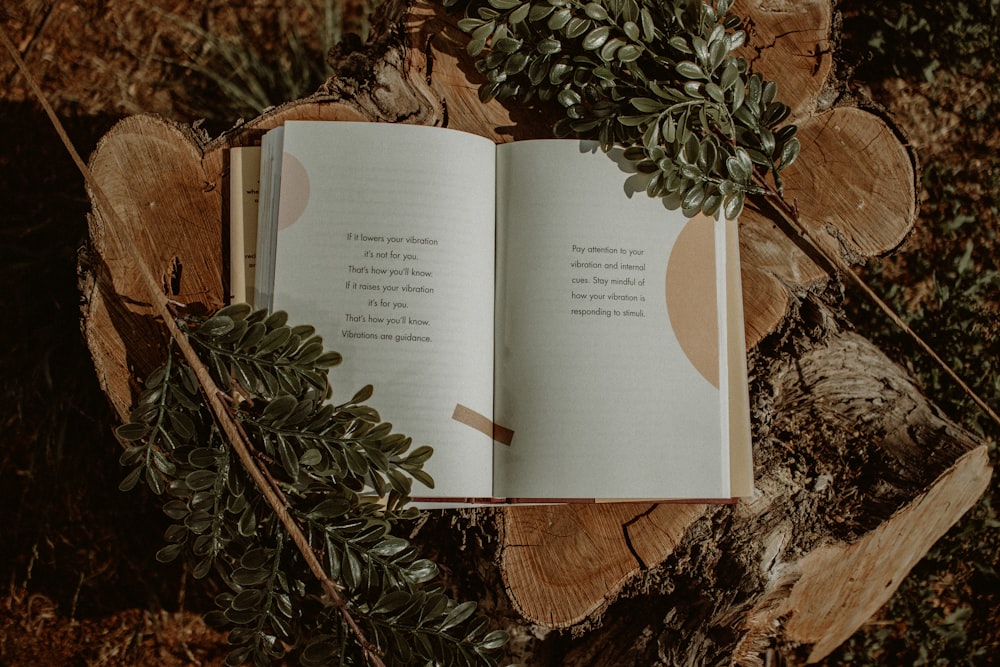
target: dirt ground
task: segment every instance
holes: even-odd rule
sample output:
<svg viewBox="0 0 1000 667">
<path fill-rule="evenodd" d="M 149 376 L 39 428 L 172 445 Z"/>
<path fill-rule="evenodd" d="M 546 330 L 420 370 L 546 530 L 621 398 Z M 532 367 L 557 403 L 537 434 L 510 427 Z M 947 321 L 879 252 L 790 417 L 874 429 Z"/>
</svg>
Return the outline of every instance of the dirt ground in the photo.
<svg viewBox="0 0 1000 667">
<path fill-rule="evenodd" d="M 0 665 L 216 665 L 225 656 L 225 637 L 205 626 L 200 613 L 212 607 L 213 586 L 193 580 L 180 565 L 164 566 L 153 560 L 167 520 L 150 499 L 118 492 L 117 444 L 111 435 L 112 421 L 78 330 L 77 251 L 85 242 L 88 205 L 81 179 L 6 53 L 0 57 L 0 202 L 0 273 L 3 277 L 0 377 Z M 84 156 L 119 117 L 134 113 L 154 113 L 185 123 L 200 122 L 214 134 L 253 112 L 253 100 L 226 93 L 218 73 L 244 91 L 254 88 L 241 67 L 268 64 L 279 70 L 287 65 L 280 35 L 295 32 L 305 53 L 315 55 L 317 66 L 276 95 L 306 94 L 322 80 L 324 44 L 322 2 L 150 0 L 17 0 L 0 8 L 0 20 L 58 112 Z M 1000 124 L 985 121 L 1000 112 L 1000 87 L 995 71 L 985 69 L 978 77 L 939 72 L 931 82 L 892 77 L 856 87 L 888 108 L 924 165 L 953 165 L 964 208 L 958 213 L 925 178 L 921 220 L 908 248 L 938 251 L 937 225 L 945 216 L 970 215 L 982 230 L 977 262 L 992 262 L 997 226 L 997 190 L 1000 185 Z M 910 588 L 916 605 L 940 605 L 943 616 L 968 607 L 975 616 L 957 629 L 966 634 L 954 642 L 993 647 L 981 656 L 968 655 L 969 664 L 990 664 L 1000 648 L 997 595 L 978 587 L 996 583 L 996 562 L 926 566 L 926 582 Z M 882 664 L 897 664 L 899 654 L 918 665 L 920 651 L 884 648 L 912 631 L 914 622 L 885 611 L 865 630 L 882 638 L 855 641 Z M 917 263 L 905 253 L 885 264 L 884 274 L 904 284 L 908 300 L 915 305 L 934 291 L 935 277 L 914 274 Z M 364 33 L 368 8 L 363 2 L 349 2 L 338 19 L 343 30 Z M 997 541 L 995 511 L 984 508 L 994 532 L 959 539 Z M 227 57 L 227 44 L 257 59 Z M 203 63 L 213 71 L 196 73 L 182 64 Z M 840 654 L 840 662 L 867 662 L 852 654 Z M 995 302 L 983 306 L 996 327 Z"/>
</svg>

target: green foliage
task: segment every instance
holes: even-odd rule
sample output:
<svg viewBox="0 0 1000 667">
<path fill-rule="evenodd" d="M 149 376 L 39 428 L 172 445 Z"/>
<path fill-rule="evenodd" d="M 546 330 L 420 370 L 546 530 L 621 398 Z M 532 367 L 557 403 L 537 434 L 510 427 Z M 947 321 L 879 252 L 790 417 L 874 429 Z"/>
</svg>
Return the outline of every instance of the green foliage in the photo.
<svg viewBox="0 0 1000 667">
<path fill-rule="evenodd" d="M 931 82 L 937 69 L 942 68 L 950 72 L 972 74 L 1000 58 L 1000 0 L 956 0 L 952 2 L 926 2 L 890 0 L 866 0 L 841 3 L 844 15 L 845 57 L 862 60 L 857 75 L 865 79 L 877 79 L 887 75 L 912 77 L 919 76 Z"/>
<path fill-rule="evenodd" d="M 199 24 L 153 5 L 142 5 L 152 13 L 151 20 L 163 23 L 167 29 L 160 32 L 162 60 L 177 70 L 184 82 L 166 81 L 179 102 L 194 116 L 219 121 L 229 127 L 236 118 L 253 118 L 269 107 L 307 96 L 315 92 L 332 72 L 325 62 L 326 53 L 342 39 L 342 3 L 332 0 L 291 0 L 270 16 L 255 12 L 252 21 L 238 8 L 215 16 L 206 10 L 204 24 Z M 309 32 L 302 31 L 302 25 L 309 25 Z"/>
<path fill-rule="evenodd" d="M 782 125 L 789 115 L 788 106 L 776 100 L 777 84 L 749 72 L 747 61 L 733 53 L 746 41 L 739 17 L 729 13 L 731 1 L 671 0 L 593 0 L 491 0 L 470 4 L 458 26 L 472 35 L 467 51 L 478 58 L 476 67 L 486 78 L 480 89 L 480 98 L 559 104 L 566 115 L 556 123 L 555 134 L 597 139 L 605 151 L 620 143 L 638 171 L 635 186 L 692 216 L 699 212 L 714 216 L 721 208 L 730 219 L 738 215 L 748 194 L 763 193 L 762 184 L 768 176 L 781 191 L 780 171 L 795 161 L 800 149 L 795 125 Z"/>
<path fill-rule="evenodd" d="M 329 578 L 341 586 L 342 604 L 329 596 L 221 432 L 201 394 L 197 375 L 175 352 L 149 379 L 128 421 L 116 430 L 120 438 L 130 443 L 119 461 L 128 470 L 119 488 L 126 491 L 143 482 L 164 501 L 163 509 L 173 522 L 156 557 L 163 563 L 181 557 L 192 563 L 196 579 L 215 574 L 229 589 L 217 597 L 218 609 L 205 620 L 228 631 L 233 648 L 226 663 L 264 665 L 293 654 L 304 665 L 370 665 L 367 641 L 388 665 L 426 664 L 489 665 L 507 637 L 503 631 L 488 631 L 486 618 L 475 617 L 476 602 L 455 603 L 434 582 L 438 569 L 433 562 L 418 557 L 416 547 L 391 532 L 398 522 L 418 515 L 408 504 L 412 480 L 434 484 L 422 467 L 433 451 L 427 446 L 412 448 L 411 438 L 395 433 L 365 401 L 373 394 L 369 385 L 341 404 L 331 404 L 326 370 L 342 361 L 339 353 L 327 352 L 312 326 L 290 326 L 284 312 L 266 313 L 238 303 L 208 318 L 185 320 L 185 331 L 218 386 L 232 389 L 232 414 L 252 445 L 255 462 L 302 531 Z"/>
</svg>

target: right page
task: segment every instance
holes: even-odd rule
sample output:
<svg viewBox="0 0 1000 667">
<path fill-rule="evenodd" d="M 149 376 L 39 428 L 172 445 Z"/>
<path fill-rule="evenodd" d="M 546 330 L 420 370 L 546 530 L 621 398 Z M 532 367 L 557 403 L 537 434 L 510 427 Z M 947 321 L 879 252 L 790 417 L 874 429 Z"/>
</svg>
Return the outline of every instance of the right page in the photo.
<svg viewBox="0 0 1000 667">
<path fill-rule="evenodd" d="M 497 176 L 498 254 L 494 421 L 514 433 L 508 444 L 494 444 L 494 495 L 516 499 L 723 499 L 731 496 L 728 347 L 725 313 L 725 224 L 701 216 L 690 220 L 642 192 L 629 195 L 624 163 L 600 152 L 593 143 L 572 141 L 529 141 L 498 146 Z"/>
</svg>

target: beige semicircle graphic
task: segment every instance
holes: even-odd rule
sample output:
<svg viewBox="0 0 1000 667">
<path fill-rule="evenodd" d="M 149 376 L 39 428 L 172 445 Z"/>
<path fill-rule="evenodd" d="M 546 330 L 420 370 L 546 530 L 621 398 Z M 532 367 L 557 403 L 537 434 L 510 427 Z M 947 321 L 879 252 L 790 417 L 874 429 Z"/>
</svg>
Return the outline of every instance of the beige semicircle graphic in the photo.
<svg viewBox="0 0 1000 667">
<path fill-rule="evenodd" d="M 309 175 L 306 169 L 298 159 L 288 153 L 284 153 L 282 157 L 281 174 L 281 186 L 278 225 L 279 231 L 295 223 L 302 215 L 308 204 L 310 193 Z"/>
<path fill-rule="evenodd" d="M 719 389 L 719 331 L 716 284 L 714 221 L 706 216 L 699 215 L 688 220 L 674 244 L 668 262 L 665 279 L 665 291 L 666 305 L 671 326 L 682 350 L 699 373 L 715 387 Z"/>
</svg>

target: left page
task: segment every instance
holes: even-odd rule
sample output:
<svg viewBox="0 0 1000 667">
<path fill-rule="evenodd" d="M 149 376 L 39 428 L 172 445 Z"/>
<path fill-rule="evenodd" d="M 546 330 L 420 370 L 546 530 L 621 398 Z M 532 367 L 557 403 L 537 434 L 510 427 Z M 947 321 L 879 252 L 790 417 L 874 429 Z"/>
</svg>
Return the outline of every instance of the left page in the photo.
<svg viewBox="0 0 1000 667">
<path fill-rule="evenodd" d="M 273 294 L 273 308 L 288 311 L 293 322 L 315 325 L 327 348 L 342 353 L 345 362 L 330 371 L 336 402 L 346 400 L 366 383 L 376 390 L 369 404 L 417 445 L 430 445 L 435 451 L 425 468 L 436 482 L 433 490 L 414 483 L 414 497 L 478 498 L 492 495 L 492 434 L 481 425 L 491 419 L 493 380 L 494 216 L 495 150 L 494 143 L 478 136 L 440 128 L 391 124 L 303 121 L 284 124 Z"/>
</svg>

